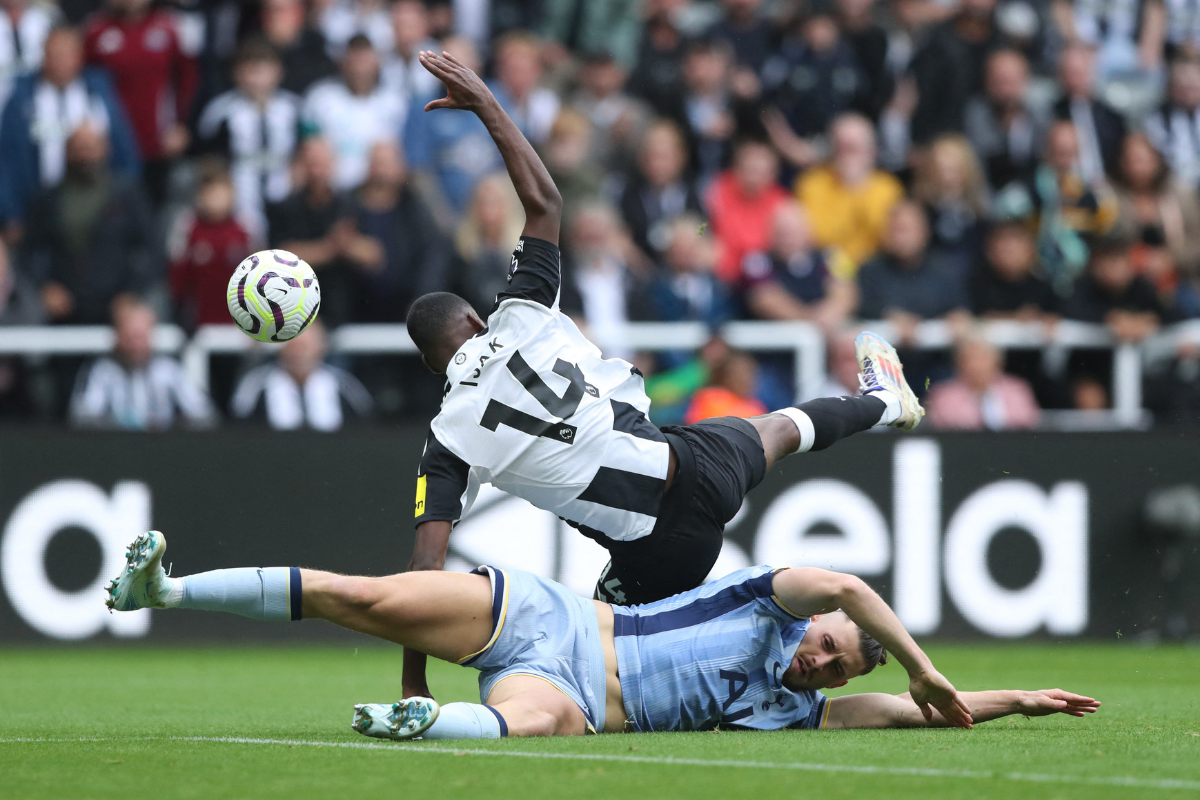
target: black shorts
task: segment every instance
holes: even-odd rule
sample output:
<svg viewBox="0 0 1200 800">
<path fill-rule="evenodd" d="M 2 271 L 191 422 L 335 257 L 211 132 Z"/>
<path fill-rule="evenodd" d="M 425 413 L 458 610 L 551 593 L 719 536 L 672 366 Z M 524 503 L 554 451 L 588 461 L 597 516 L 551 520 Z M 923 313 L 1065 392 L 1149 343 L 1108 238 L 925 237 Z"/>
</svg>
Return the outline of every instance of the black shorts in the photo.
<svg viewBox="0 0 1200 800">
<path fill-rule="evenodd" d="M 663 499 L 655 527 L 649 536 L 629 542 L 604 542 L 612 557 L 596 585 L 595 599 L 624 606 L 656 601 L 701 585 L 720 554 L 725 526 L 740 509 L 744 496 L 763 479 L 767 467 L 762 441 L 756 429 L 745 419 L 724 417 L 705 420 L 689 426 L 669 426 L 662 429 L 676 457 L 677 467 L 672 483 Z"/>
</svg>

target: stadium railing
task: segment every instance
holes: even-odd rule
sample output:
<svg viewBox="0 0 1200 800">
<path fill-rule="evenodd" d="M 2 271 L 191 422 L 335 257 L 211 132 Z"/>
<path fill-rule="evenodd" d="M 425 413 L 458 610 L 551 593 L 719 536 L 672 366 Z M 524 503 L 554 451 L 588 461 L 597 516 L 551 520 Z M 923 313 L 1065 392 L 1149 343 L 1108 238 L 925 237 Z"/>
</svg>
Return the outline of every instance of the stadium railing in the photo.
<svg viewBox="0 0 1200 800">
<path fill-rule="evenodd" d="M 1200 319 L 1168 327 L 1140 344 L 1117 342 L 1105 326 L 1067 321 L 1049 325 L 1034 322 L 992 321 L 981 323 L 979 329 L 984 338 L 1003 349 L 1040 349 L 1047 363 L 1064 365 L 1072 348 L 1113 350 L 1112 410 L 1105 412 L 1047 411 L 1044 415 L 1045 427 L 1067 429 L 1144 428 L 1151 420 L 1142 403 L 1142 384 L 1145 365 L 1171 358 L 1184 344 L 1200 347 Z M 726 324 L 719 332 L 730 345 L 753 352 L 792 352 L 794 359 L 795 393 L 797 397 L 813 396 L 825 376 L 826 341 L 818 326 L 804 322 L 739 321 Z M 179 356 L 187 372 L 200 388 L 208 389 L 210 360 L 213 355 L 267 354 L 271 346 L 252 341 L 234 325 L 203 326 L 190 338 L 177 326 L 160 324 L 154 337 L 157 352 Z M 108 326 L 0 326 L 0 354 L 39 358 L 67 355 L 100 355 L 111 351 L 116 337 Z M 656 352 L 699 349 L 713 333 L 702 323 L 634 323 L 592 334 L 598 345 L 607 350 L 638 350 Z M 403 324 L 357 324 L 343 326 L 330 334 L 331 351 L 349 355 L 414 355 L 417 351 Z M 953 346 L 953 331 L 944 321 L 927 321 L 918 326 L 914 345 L 920 349 L 943 350 Z M 851 330 L 873 330 L 890 339 L 896 333 L 888 322 L 857 322 Z"/>
</svg>

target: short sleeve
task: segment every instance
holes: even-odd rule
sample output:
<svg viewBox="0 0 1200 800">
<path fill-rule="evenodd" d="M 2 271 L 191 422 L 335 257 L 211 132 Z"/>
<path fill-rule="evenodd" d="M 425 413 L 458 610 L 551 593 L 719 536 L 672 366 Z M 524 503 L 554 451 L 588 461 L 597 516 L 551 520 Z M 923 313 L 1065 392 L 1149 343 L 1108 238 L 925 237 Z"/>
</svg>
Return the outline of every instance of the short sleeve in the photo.
<svg viewBox="0 0 1200 800">
<path fill-rule="evenodd" d="M 457 522 L 462 515 L 469 484 L 470 466 L 444 446 L 431 431 L 419 466 L 415 502 L 415 525 L 430 521 L 444 521 Z"/>
<path fill-rule="evenodd" d="M 829 698 L 817 691 L 810 692 L 813 697 L 813 701 L 808 710 L 807 715 L 786 726 L 790 729 L 823 729 L 826 723 L 829 709 Z"/>
<path fill-rule="evenodd" d="M 507 288 L 498 294 L 492 312 L 505 300 L 517 298 L 532 301 L 553 309 L 557 306 L 560 283 L 560 252 L 557 246 L 547 241 L 532 237 L 522 236 L 510 260 Z"/>
</svg>

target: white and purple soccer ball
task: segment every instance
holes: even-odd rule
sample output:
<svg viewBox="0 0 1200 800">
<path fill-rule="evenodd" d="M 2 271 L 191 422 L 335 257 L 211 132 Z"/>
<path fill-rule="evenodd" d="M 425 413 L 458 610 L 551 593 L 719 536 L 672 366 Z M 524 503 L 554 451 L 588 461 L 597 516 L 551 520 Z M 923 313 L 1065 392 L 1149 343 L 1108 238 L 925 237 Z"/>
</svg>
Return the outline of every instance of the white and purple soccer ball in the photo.
<svg viewBox="0 0 1200 800">
<path fill-rule="evenodd" d="M 261 342 L 285 342 L 300 334 L 317 315 L 321 300 L 319 283 L 313 269 L 296 255 L 283 250 L 265 250 L 244 259 L 235 270 L 228 285 L 227 300 L 230 312 L 238 326 L 249 336 Z"/>
</svg>

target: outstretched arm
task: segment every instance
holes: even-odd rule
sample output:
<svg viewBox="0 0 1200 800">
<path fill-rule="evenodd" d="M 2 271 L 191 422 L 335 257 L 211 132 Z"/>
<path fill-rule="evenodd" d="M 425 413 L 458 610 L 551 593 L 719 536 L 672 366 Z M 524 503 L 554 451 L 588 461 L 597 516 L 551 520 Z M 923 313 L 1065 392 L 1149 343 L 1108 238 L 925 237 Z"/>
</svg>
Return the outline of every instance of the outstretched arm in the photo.
<svg viewBox="0 0 1200 800">
<path fill-rule="evenodd" d="M 445 109 L 462 109 L 474 112 L 485 125 L 499 150 L 526 214 L 526 222 L 523 234 L 558 245 L 562 204 L 561 196 L 540 158 L 482 80 L 472 71 L 448 53 L 436 54 L 430 50 L 419 53 L 421 64 L 447 87 L 447 97 L 428 102 L 424 110 Z"/>
<path fill-rule="evenodd" d="M 772 585 L 777 597 L 792 613 L 808 616 L 842 610 L 861 628 L 873 637 L 904 666 L 910 677 L 910 689 L 913 700 L 927 721 L 932 720 L 934 707 L 941 713 L 942 717 L 959 727 L 971 728 L 971 714 L 965 703 L 959 698 L 953 685 L 933 667 L 932 663 L 907 632 L 895 614 L 879 595 L 856 576 L 812 568 L 793 568 L 776 573 Z"/>
<path fill-rule="evenodd" d="M 832 700 L 825 728 L 831 729 L 933 727 L 948 727 L 952 725 L 942 714 L 935 712 L 928 721 L 909 694 L 895 695 L 871 693 L 839 697 Z M 1100 702 L 1092 698 L 1056 689 L 1035 691 L 1008 690 L 1004 691 L 962 692 L 957 695 L 970 709 L 974 722 L 979 723 L 1015 714 L 1030 716 L 1043 716 L 1059 713 L 1080 717 L 1093 713 L 1099 708 Z"/>
</svg>

